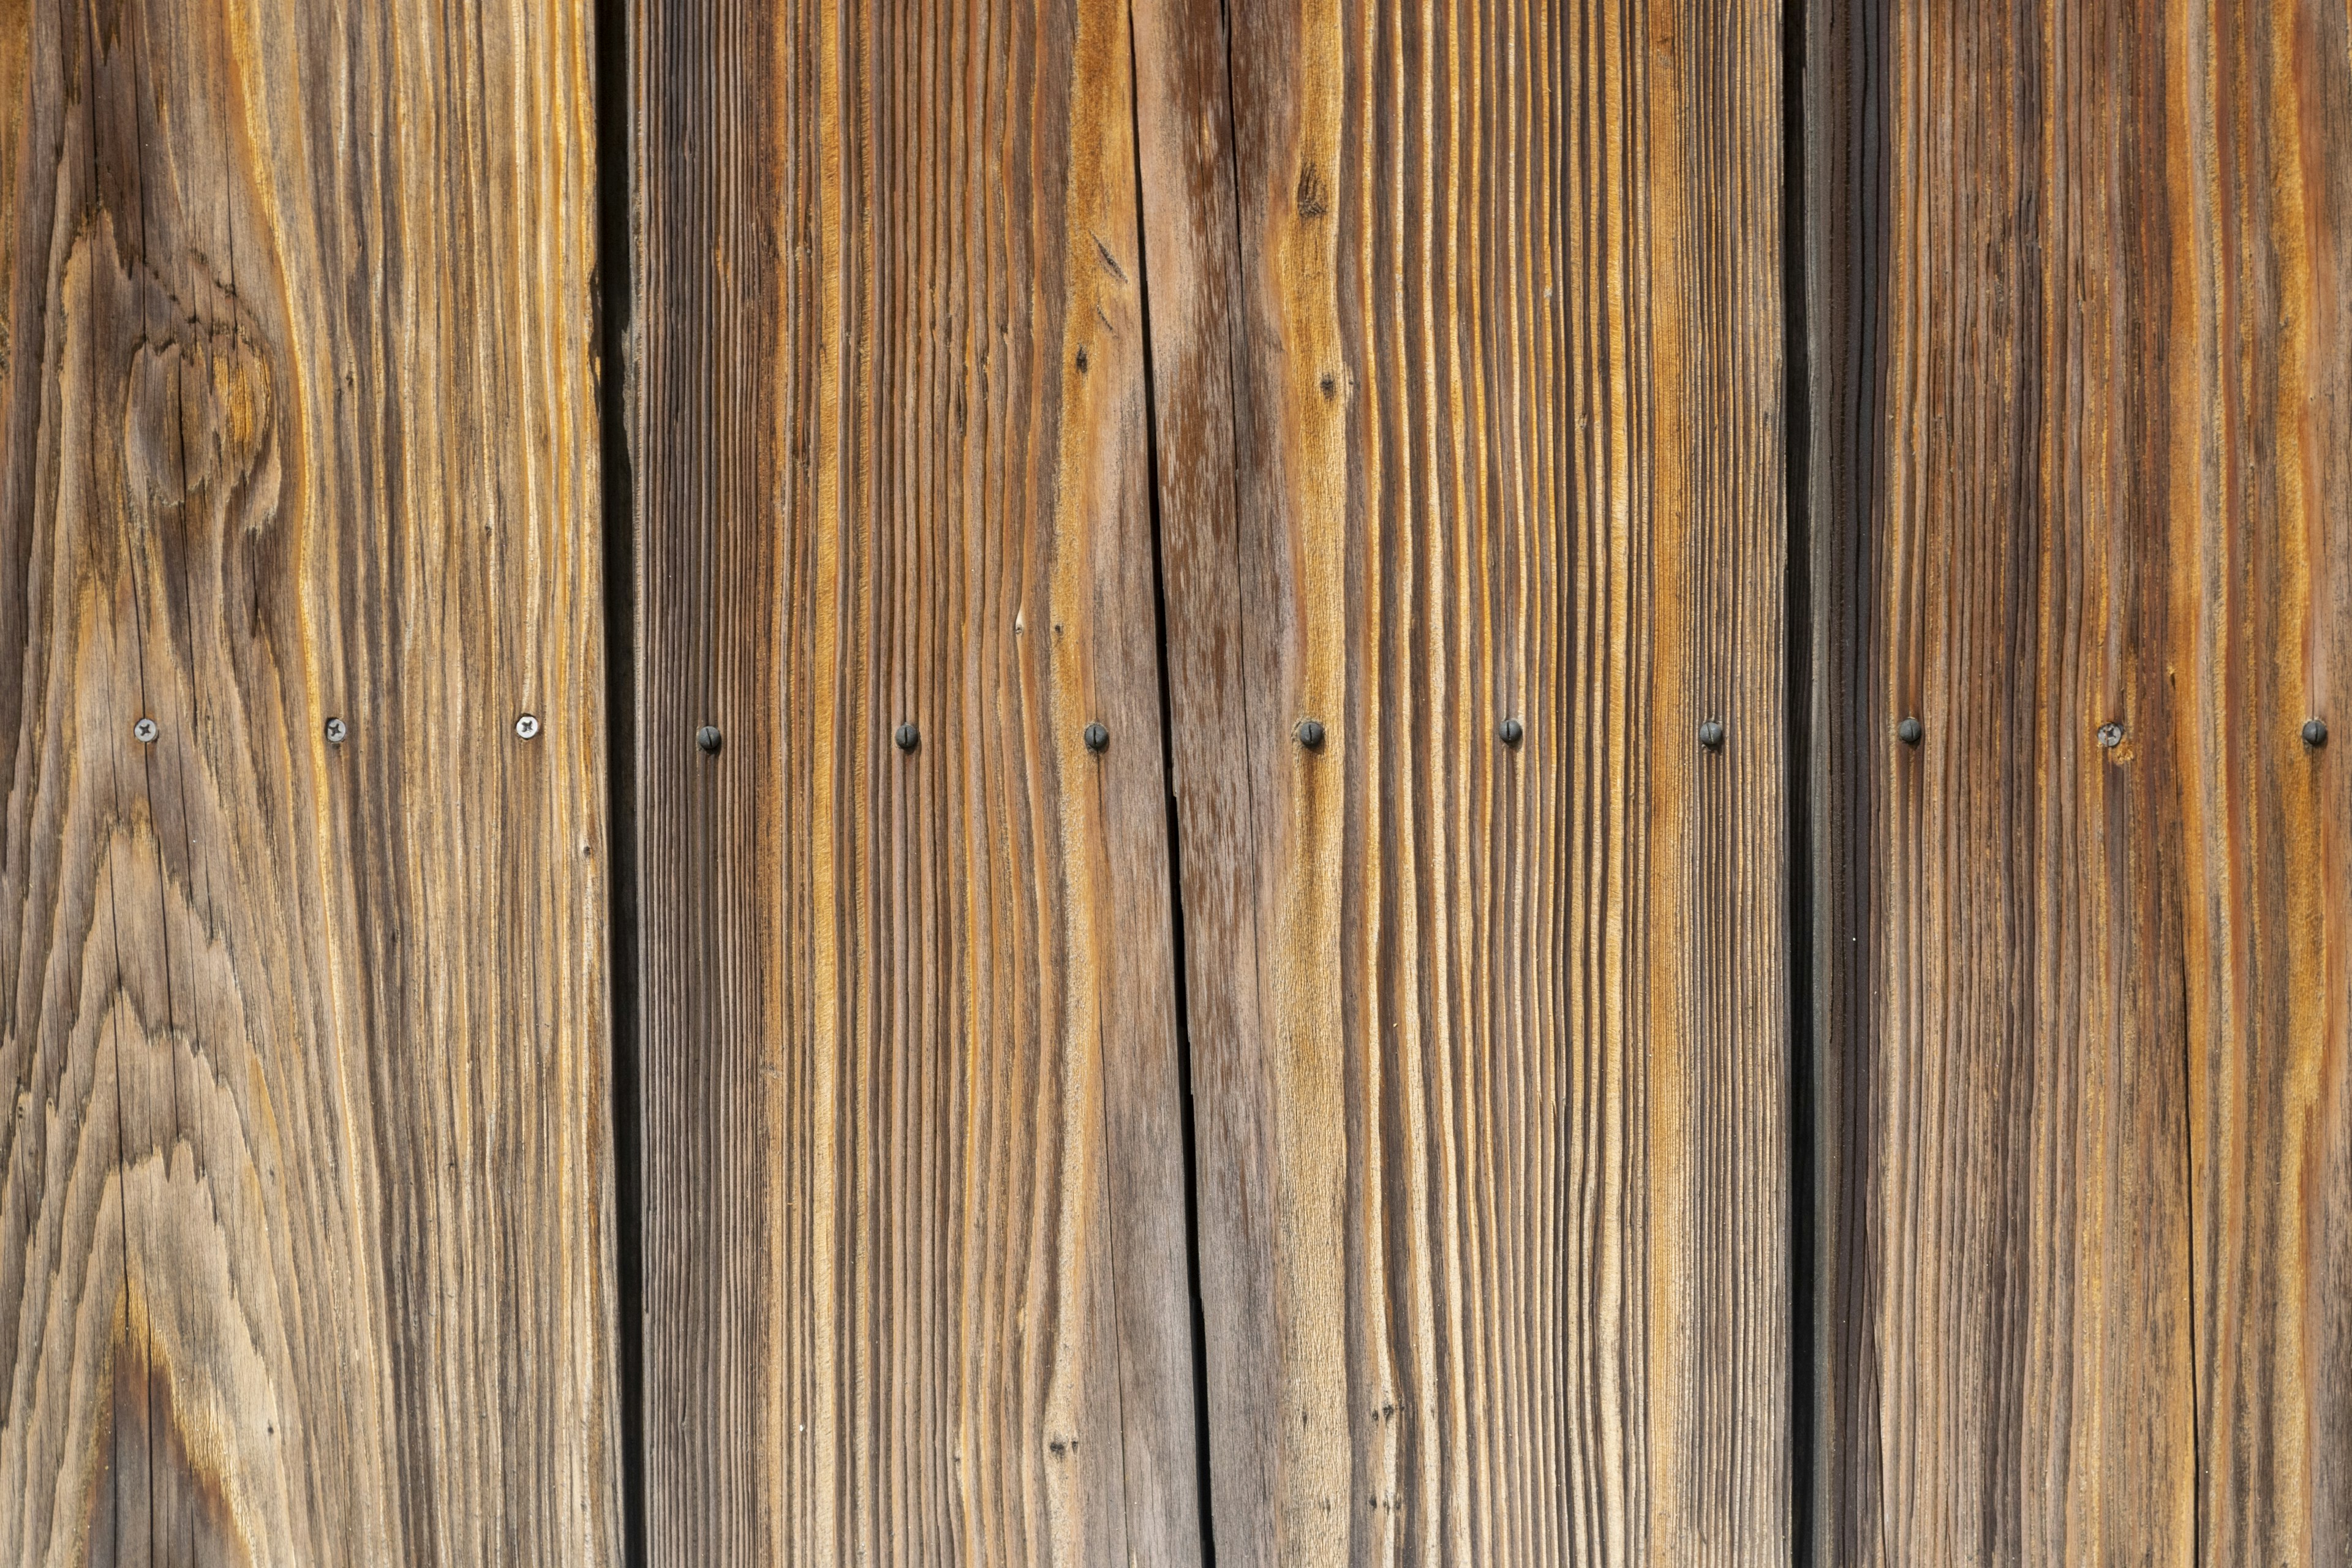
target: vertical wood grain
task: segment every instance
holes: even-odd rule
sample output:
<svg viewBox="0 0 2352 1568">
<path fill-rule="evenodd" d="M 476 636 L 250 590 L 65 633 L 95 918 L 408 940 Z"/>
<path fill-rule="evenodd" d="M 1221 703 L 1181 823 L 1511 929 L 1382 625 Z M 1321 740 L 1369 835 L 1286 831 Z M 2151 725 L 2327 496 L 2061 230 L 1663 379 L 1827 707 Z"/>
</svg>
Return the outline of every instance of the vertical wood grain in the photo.
<svg viewBox="0 0 2352 1568">
<path fill-rule="evenodd" d="M 2346 1072 L 2346 787 L 2338 755 L 2299 738 L 2341 687 L 2347 611 L 2346 270 L 2352 61 L 2340 5 L 2075 5 L 1975 12 L 1902 3 L 1811 7 L 1807 38 L 1815 646 L 1818 1182 L 1808 1195 L 1820 1244 L 1813 1550 L 1831 1562 L 2323 1563 L 2347 1540 L 2352 1323 L 2352 1088 Z M 1906 713 L 1925 721 L 1916 752 L 1894 737 Z"/>
<path fill-rule="evenodd" d="M 2200 1562 L 2321 1563 L 2352 1541 L 2352 775 L 2347 775 L 2352 684 L 2352 12 L 2308 1 L 2222 5 L 2167 19 L 2165 110 L 2170 339 L 2162 389 L 2173 439 L 2154 450 L 2171 489 L 2166 671 L 2177 689 L 2178 847 L 2189 1071 Z M 2334 725 L 2329 747 L 2306 747 L 2298 731 L 2315 715 Z"/>
<path fill-rule="evenodd" d="M 1134 7 L 1194 1090 L 1216 1549 L 1221 1562 L 1770 1562 L 1787 1552 L 1786 972 L 1777 6 L 1396 6 L 1328 0 L 1218 5 L 1153 0 Z M 1708 717 L 1729 726 L 1719 755 L 1696 741 Z M 1303 719 L 1327 727 L 1319 751 L 1294 738 Z"/>
<path fill-rule="evenodd" d="M 1178 1563 L 1200 1560 L 1184 1199 L 1128 29 L 1119 7 L 1072 3 L 887 7 L 644 0 L 633 7 L 632 132 L 639 199 L 631 437 L 636 479 L 648 1550 L 654 1563 L 897 1561 Z"/>
<path fill-rule="evenodd" d="M 587 45 L 572 7 L 321 9 L 253 0 L 34 1 L 0 8 L 0 1556 L 20 1563 L 610 1562 L 616 1554 L 601 729 Z"/>
</svg>

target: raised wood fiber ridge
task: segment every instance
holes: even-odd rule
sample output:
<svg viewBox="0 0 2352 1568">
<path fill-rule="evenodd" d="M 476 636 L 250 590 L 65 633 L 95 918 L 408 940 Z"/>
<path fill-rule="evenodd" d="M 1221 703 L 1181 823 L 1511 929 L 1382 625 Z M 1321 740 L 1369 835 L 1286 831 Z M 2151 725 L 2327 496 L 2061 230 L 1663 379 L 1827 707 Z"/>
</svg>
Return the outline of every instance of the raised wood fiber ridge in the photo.
<svg viewBox="0 0 2352 1568">
<path fill-rule="evenodd" d="M 1782 1562 L 1788 1551 L 1787 964 L 1780 203 L 1780 11 L 1777 4 L 1472 5 L 1444 14 L 1341 0 L 1139 0 L 1134 9 L 1198 1165 L 1214 1521 L 1219 1562 Z M 1696 740 L 1709 716 L 1728 726 L 1719 754 Z M 1327 726 L 1319 752 L 1292 739 L 1305 718 Z"/>
<path fill-rule="evenodd" d="M 655 1563 L 1187 1563 L 1200 1560 L 1181 1110 L 1154 596 L 1141 279 L 1127 18 L 1112 5 L 880 6 L 642 0 L 632 8 L 631 150 L 638 174 L 630 424 L 636 503 L 647 1544 Z"/>
<path fill-rule="evenodd" d="M 2032 12 L 1892 0 L 1813 3 L 1805 37 L 1811 398 L 1815 1030 L 1811 1515 L 1822 1560 L 1854 1563 L 2083 1563 L 2308 1564 L 2341 1560 L 2352 1524 L 2352 790 L 2344 712 L 2326 748 L 2301 737 L 2352 685 L 2352 20 L 2335 0 L 2138 5 L 2103 0 Z M 1924 721 L 1916 751 L 1895 737 L 1905 714 Z"/>
<path fill-rule="evenodd" d="M 21 1563 L 611 1563 L 618 1553 L 604 887 L 588 44 L 577 7 L 0 0 L 0 1561 Z M 511 732 L 524 710 L 544 725 L 529 744 Z"/>
</svg>

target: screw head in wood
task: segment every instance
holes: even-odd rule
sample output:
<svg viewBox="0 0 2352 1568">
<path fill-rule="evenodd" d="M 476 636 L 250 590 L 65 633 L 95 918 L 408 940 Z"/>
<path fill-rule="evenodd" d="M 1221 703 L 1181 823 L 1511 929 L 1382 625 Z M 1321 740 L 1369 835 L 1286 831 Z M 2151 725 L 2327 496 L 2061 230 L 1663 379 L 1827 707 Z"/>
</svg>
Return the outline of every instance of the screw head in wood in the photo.
<svg viewBox="0 0 2352 1568">
<path fill-rule="evenodd" d="M 1515 717 L 1507 717 L 1498 725 L 1498 737 L 1507 746 L 1517 747 L 1524 738 L 1524 730 L 1521 721 Z"/>
<path fill-rule="evenodd" d="M 1718 720 L 1709 719 L 1700 724 L 1697 736 L 1702 746 L 1709 752 L 1719 752 L 1726 740 L 1726 728 Z"/>
<path fill-rule="evenodd" d="M 142 743 L 151 743 L 156 740 L 160 730 L 157 724 L 152 718 L 142 717 L 133 724 L 133 737 Z"/>
<path fill-rule="evenodd" d="M 2101 724 L 2096 731 L 2096 742 L 2101 748 L 2112 750 L 2119 746 L 2124 740 L 2124 730 L 2119 722 L 2109 721 Z"/>
<path fill-rule="evenodd" d="M 1924 725 L 1916 716 L 1905 716 L 1896 726 L 1896 735 L 1900 742 L 1906 746 L 1915 748 L 1920 745 L 1924 738 Z"/>
<path fill-rule="evenodd" d="M 515 722 L 514 731 L 518 738 L 526 741 L 533 740 L 539 733 L 541 727 L 539 719 L 533 714 L 526 712 L 520 715 Z"/>
<path fill-rule="evenodd" d="M 2328 729 L 2324 721 L 2315 716 L 2307 720 L 2301 728 L 2301 737 L 2306 747 L 2315 748 L 2326 746 L 2328 737 Z"/>
<path fill-rule="evenodd" d="M 1110 735 L 1107 728 L 1099 722 L 1091 722 L 1086 726 L 1083 735 L 1084 743 L 1089 752 L 1099 753 L 1106 751 L 1110 742 Z"/>
<path fill-rule="evenodd" d="M 1311 718 L 1303 720 L 1296 726 L 1295 736 L 1299 744 L 1310 751 L 1319 751 L 1325 742 L 1326 735 L 1325 726 L 1318 721 Z"/>
<path fill-rule="evenodd" d="M 331 717 L 324 725 L 324 737 L 331 743 L 340 745 L 348 738 L 349 730 L 345 721 L 339 717 Z"/>
<path fill-rule="evenodd" d="M 919 735 L 915 724 L 903 721 L 897 728 L 894 734 L 895 744 L 902 752 L 913 752 L 919 744 Z"/>
<path fill-rule="evenodd" d="M 699 750 L 707 754 L 716 754 L 721 750 L 723 740 L 721 732 L 717 726 L 704 725 L 698 730 L 695 740 Z"/>
</svg>

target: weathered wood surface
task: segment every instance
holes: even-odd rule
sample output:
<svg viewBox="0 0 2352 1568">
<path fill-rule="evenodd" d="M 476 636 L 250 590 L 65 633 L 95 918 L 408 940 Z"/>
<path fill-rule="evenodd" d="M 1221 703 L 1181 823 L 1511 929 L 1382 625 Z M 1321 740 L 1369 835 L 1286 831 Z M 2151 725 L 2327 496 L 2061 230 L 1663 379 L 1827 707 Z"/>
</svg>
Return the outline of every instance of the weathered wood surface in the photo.
<svg viewBox="0 0 2352 1568">
<path fill-rule="evenodd" d="M 619 1451 L 613 1399 L 599 596 L 587 52 L 577 7 L 7 3 L 0 13 L 0 1560 L 19 1563 L 597 1563 L 616 1557 Z M 527 743 L 511 728 L 526 710 L 545 726 Z"/>
<path fill-rule="evenodd" d="M 1816 997 L 1811 1537 L 1822 1562 L 2327 1563 L 2352 1539 L 2352 803 L 2342 711 L 2352 624 L 2352 43 L 2340 3 L 2085 5 L 2033 12 L 1881 0 L 1811 6 L 1807 38 L 1809 310 L 1812 330 L 1813 844 Z M 2336 741 L 2307 748 L 2298 730 L 2313 715 L 2335 720 Z M 1916 752 L 1895 735 L 1906 714 L 1925 723 Z"/>
<path fill-rule="evenodd" d="M 1340 0 L 1140 0 L 1134 14 L 1198 1163 L 1215 1542 L 1219 1562 L 1773 1562 L 1787 1552 L 1787 969 L 1778 5 L 1479 5 L 1429 13 Z M 1728 725 L 1720 754 L 1696 738 L 1710 716 Z M 1294 738 L 1307 718 L 1327 726 L 1319 752 Z"/>
<path fill-rule="evenodd" d="M 633 7 L 631 115 L 637 184 L 632 424 L 639 591 L 636 807 L 640 830 L 647 1543 L 654 1563 L 904 1561 L 1191 1563 L 1200 1555 L 1179 1052 L 1158 677 L 1140 265 L 1126 16 L 1091 4 L 877 7 L 641 0 Z"/>
</svg>

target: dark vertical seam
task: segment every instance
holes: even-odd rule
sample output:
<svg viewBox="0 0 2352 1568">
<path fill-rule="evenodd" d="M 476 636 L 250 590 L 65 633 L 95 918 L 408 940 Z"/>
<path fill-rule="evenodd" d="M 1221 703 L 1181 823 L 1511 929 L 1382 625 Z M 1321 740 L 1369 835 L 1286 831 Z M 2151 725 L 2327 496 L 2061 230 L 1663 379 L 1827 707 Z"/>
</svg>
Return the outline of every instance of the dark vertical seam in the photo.
<svg viewBox="0 0 2352 1568">
<path fill-rule="evenodd" d="M 1790 1518 L 1792 1560 L 1801 1565 L 1817 1561 L 1813 1520 L 1814 1394 L 1819 1374 L 1813 1356 L 1817 1272 L 1812 1194 L 1816 1173 L 1814 994 L 1811 703 L 1811 357 L 1807 268 L 1806 141 L 1809 130 L 1805 36 L 1811 0 L 1783 0 L 1781 39 L 1783 400 L 1786 556 L 1784 587 L 1784 757 L 1788 844 L 1790 1369 L 1788 1386 Z"/>
<path fill-rule="evenodd" d="M 615 1258 L 614 1343 L 620 1426 L 621 1561 L 632 1566 L 647 1563 L 644 1408 L 641 1026 L 636 814 L 636 542 L 629 420 L 638 391 L 632 344 L 634 327 L 633 215 L 635 161 L 630 110 L 634 77 L 627 0 L 594 0 L 592 14 L 597 254 L 593 295 L 597 310 L 599 447 L 601 461 L 606 810 L 611 1129 L 613 1141 Z"/>
<path fill-rule="evenodd" d="M 1168 895 L 1175 1027 L 1182 1082 L 1180 1112 L 1183 1183 L 1197 1516 L 1202 1564 L 1213 1568 L 1215 1561 L 1208 1405 L 1207 1350 L 1202 1290 L 1192 1043 L 1189 1015 L 1188 964 L 1183 910 L 1180 821 L 1175 784 L 1171 654 L 1168 626 L 1153 336 L 1150 303 L 1150 270 L 1142 190 L 1139 75 L 1131 5 L 1128 13 L 1130 82 L 1129 98 L 1138 247 L 1137 287 L 1144 351 L 1142 355 L 1160 743 L 1167 828 Z"/>
</svg>

